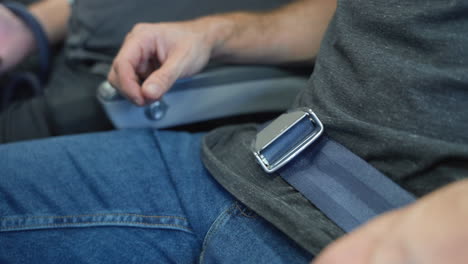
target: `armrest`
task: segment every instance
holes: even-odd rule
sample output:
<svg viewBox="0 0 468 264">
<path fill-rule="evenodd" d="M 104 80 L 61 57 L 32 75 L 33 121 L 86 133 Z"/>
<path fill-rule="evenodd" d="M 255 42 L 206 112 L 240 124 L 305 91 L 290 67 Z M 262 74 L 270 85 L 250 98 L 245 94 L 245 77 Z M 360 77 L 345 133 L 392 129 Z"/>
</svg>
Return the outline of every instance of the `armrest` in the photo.
<svg viewBox="0 0 468 264">
<path fill-rule="evenodd" d="M 192 77 L 178 80 L 162 100 L 145 107 L 137 107 L 119 95 L 115 89 L 107 82 L 103 83 L 98 90 L 98 97 L 110 119 L 117 128 L 144 127 L 165 128 L 220 118 L 248 114 L 267 112 L 280 112 L 286 110 L 294 99 L 298 91 L 307 85 L 308 75 L 281 68 L 265 66 L 215 66 L 208 69 Z"/>
</svg>

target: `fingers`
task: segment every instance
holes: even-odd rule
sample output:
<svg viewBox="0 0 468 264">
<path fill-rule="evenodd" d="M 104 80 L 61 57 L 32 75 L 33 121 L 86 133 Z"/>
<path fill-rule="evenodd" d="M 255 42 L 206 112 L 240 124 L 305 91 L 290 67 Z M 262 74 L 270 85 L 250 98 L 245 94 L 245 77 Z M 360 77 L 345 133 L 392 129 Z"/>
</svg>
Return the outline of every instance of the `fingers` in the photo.
<svg viewBox="0 0 468 264">
<path fill-rule="evenodd" d="M 137 49 L 137 45 L 131 41 L 125 41 L 125 42 L 114 61 L 108 76 L 108 81 L 122 93 L 125 96 L 133 102 L 138 105 L 143 105 L 145 101 L 141 93 L 141 89 L 139 83 L 139 78 L 136 71 L 139 61 L 143 54 L 140 54 L 141 50 Z"/>
<path fill-rule="evenodd" d="M 316 259 L 312 264 L 339 264 L 343 263 L 352 264 L 388 264 L 403 263 L 404 256 L 404 252 L 401 247 L 397 244 L 391 246 L 386 242 L 393 239 L 388 235 L 388 231 L 392 229 L 400 214 L 400 211 L 395 211 L 374 220 L 353 232 L 338 240 L 325 249 Z M 387 250 L 379 250 L 383 247 Z"/>
<path fill-rule="evenodd" d="M 167 59 L 158 70 L 154 71 L 144 82 L 142 86 L 143 96 L 148 100 L 152 101 L 160 99 L 162 95 L 170 89 L 175 82 L 180 76 L 182 71 L 183 56 L 184 52 L 180 49 L 176 49 L 175 51 L 169 54 Z"/>
<path fill-rule="evenodd" d="M 144 80 L 154 71 L 161 66 L 157 58 L 150 57 L 148 60 L 145 60 L 141 61 L 137 68 L 137 75 L 139 76 L 140 80 Z"/>
<path fill-rule="evenodd" d="M 132 100 L 135 104 L 140 105 L 160 99 L 163 94 L 167 92 L 179 77 L 185 77 L 198 72 L 205 66 L 209 59 L 213 43 L 208 41 L 204 34 L 199 32 L 199 28 L 190 23 L 176 24 L 145 24 L 137 25 L 127 37 L 113 64 L 112 68 L 108 76 L 109 82 L 117 88 L 125 96 Z"/>
<path fill-rule="evenodd" d="M 110 72 L 109 77 L 109 81 L 113 86 L 118 88 L 124 96 L 125 96 L 134 103 L 141 106 L 144 105 L 145 101 L 141 93 L 141 89 L 139 83 L 139 79 L 136 74 L 134 68 L 131 64 L 124 60 L 122 61 L 116 61 L 113 66 Z"/>
<path fill-rule="evenodd" d="M 159 99 L 172 85 L 180 75 L 180 62 L 183 58 L 178 51 L 177 44 L 170 48 L 175 51 L 169 53 L 166 43 L 162 40 L 154 36 L 156 28 L 146 25 L 139 25 L 128 35 L 114 62 L 108 77 L 109 82 L 113 85 L 118 88 L 121 93 L 136 104 L 141 106 L 147 102 L 151 102 Z M 141 85 L 141 80 L 147 80 Z M 158 66 L 161 67 L 155 71 Z"/>
<path fill-rule="evenodd" d="M 142 78 L 144 78 L 149 74 L 151 58 L 157 54 L 156 43 L 151 42 L 151 37 L 142 30 L 142 28 L 147 26 L 135 26 L 131 33 L 128 34 L 119 52 L 114 61 L 108 76 L 108 81 L 121 92 L 121 94 L 125 96 L 136 104 L 142 106 L 146 101 L 143 95 L 140 83 Z"/>
</svg>

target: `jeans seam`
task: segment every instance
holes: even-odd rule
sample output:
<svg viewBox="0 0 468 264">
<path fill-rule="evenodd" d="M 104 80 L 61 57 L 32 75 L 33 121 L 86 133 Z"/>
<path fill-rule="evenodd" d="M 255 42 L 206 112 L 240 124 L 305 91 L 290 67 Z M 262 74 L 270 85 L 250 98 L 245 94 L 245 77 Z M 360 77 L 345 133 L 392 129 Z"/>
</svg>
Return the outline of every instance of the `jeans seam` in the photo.
<svg viewBox="0 0 468 264">
<path fill-rule="evenodd" d="M 4 220 L 19 219 L 29 218 L 58 219 L 73 218 L 78 217 L 82 217 L 103 216 L 132 216 L 146 218 L 172 218 L 184 220 L 188 220 L 185 217 L 173 216 L 145 215 L 134 214 L 126 213 L 128 214 L 122 213 L 104 213 L 100 214 L 88 214 L 76 215 L 54 216 L 30 216 L 26 217 L 16 216 L 6 216 L 0 217 L 0 220 Z"/>
<path fill-rule="evenodd" d="M 22 225 L 13 227 L 1 228 L 0 227 L 0 231 L 5 231 L 17 229 L 22 228 L 32 228 L 49 227 L 53 227 L 72 226 L 94 224 L 134 224 L 146 226 L 167 226 L 180 228 L 192 232 L 192 230 L 191 229 L 180 225 L 170 224 L 154 224 L 138 222 L 124 221 L 107 221 L 103 222 L 90 222 L 74 223 L 52 224 L 27 225 Z"/>
<path fill-rule="evenodd" d="M 129 213 L 97 213 L 95 214 L 84 214 L 53 216 L 13 216 L 15 215 L 0 217 L 0 232 L 18 231 L 32 229 L 32 230 L 52 228 L 81 227 L 87 227 L 111 225 L 125 227 L 125 226 L 138 228 L 139 227 L 144 228 L 157 227 L 173 229 L 193 233 L 193 232 L 188 223 L 188 219 L 180 216 L 146 215 Z"/>
<path fill-rule="evenodd" d="M 243 217 L 254 219 L 257 218 L 257 215 L 250 209 L 244 205 L 243 205 L 238 202 L 236 202 L 236 208 Z M 250 214 L 247 212 L 246 211 L 252 212 Z M 241 207 L 243 206 L 244 208 Z"/>
<path fill-rule="evenodd" d="M 218 229 L 228 216 L 229 216 L 233 215 L 231 214 L 233 210 L 236 210 L 237 202 L 234 202 L 234 203 L 221 213 L 214 221 L 207 232 L 203 241 L 202 248 L 201 252 L 200 253 L 199 262 L 200 264 L 204 262 L 205 252 L 207 246 L 210 241 L 210 240 L 213 235 Z"/>
</svg>

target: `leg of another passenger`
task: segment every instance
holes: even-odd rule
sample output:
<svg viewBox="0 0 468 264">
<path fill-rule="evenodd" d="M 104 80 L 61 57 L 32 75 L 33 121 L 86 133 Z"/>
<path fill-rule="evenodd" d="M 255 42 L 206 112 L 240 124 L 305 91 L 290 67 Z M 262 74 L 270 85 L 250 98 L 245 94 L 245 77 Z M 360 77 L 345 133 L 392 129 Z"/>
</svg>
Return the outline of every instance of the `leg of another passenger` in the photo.
<svg viewBox="0 0 468 264">
<path fill-rule="evenodd" d="M 50 127 L 50 120 L 43 96 L 24 101 L 12 102 L 5 110 L 0 113 L 0 143 L 5 143 L 30 139 L 33 138 L 43 138 L 51 136 L 52 134 Z"/>
<path fill-rule="evenodd" d="M 96 91 L 98 86 L 105 78 L 89 72 L 76 66 L 71 66 L 61 57 L 55 64 L 55 69 L 45 90 L 44 95 L 29 99 L 12 103 L 6 109 L 0 113 L 0 143 L 4 143 L 49 137 L 58 135 L 73 134 L 108 130 L 112 128 L 112 125 L 105 114 L 96 97 Z"/>
</svg>

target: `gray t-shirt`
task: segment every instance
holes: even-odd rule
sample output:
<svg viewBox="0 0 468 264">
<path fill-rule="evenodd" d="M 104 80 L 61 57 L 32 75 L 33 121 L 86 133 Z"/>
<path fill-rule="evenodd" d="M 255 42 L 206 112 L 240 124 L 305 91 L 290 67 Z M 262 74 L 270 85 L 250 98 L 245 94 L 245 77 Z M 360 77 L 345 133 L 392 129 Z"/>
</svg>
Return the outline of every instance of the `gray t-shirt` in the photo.
<svg viewBox="0 0 468 264">
<path fill-rule="evenodd" d="M 347 147 L 408 190 L 419 197 L 443 185 L 468 176 L 468 15 L 468 2 L 464 0 L 445 1 L 441 0 L 414 0 L 410 1 L 388 0 L 341 0 L 323 41 L 309 85 L 298 97 L 293 107 L 303 106 L 312 108 L 324 124 L 329 136 Z M 257 164 L 249 149 L 257 128 L 252 125 L 224 127 L 213 131 L 204 138 L 203 155 L 205 165 L 219 183 L 237 198 L 277 227 L 314 255 L 344 232 L 340 229 L 277 175 L 266 175 Z"/>
</svg>

